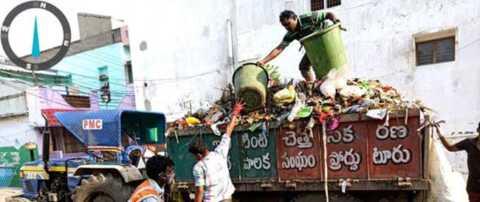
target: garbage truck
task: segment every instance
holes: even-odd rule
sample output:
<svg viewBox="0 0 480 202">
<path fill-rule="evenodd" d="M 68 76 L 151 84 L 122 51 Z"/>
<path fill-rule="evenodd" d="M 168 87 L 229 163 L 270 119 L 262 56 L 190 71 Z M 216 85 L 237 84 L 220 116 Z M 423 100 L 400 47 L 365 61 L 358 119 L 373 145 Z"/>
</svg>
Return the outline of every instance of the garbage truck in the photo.
<svg viewBox="0 0 480 202">
<path fill-rule="evenodd" d="M 232 136 L 232 144 L 229 152 L 228 163 L 231 177 L 236 189 L 234 199 L 241 201 L 327 201 L 327 196 L 330 201 L 426 201 L 430 185 L 428 169 L 428 146 L 430 142 L 430 133 L 424 123 L 426 118 L 419 110 L 407 109 L 403 111 L 392 112 L 387 120 L 372 119 L 364 113 L 353 113 L 340 115 L 340 126 L 334 130 L 323 129 L 323 125 L 318 124 L 311 130 L 306 130 L 307 120 L 262 123 L 262 127 L 252 130 L 247 127 L 238 127 Z M 212 150 L 219 142 L 221 137 L 216 135 L 208 128 L 181 129 L 167 135 L 168 153 L 175 162 L 177 188 L 186 193 L 192 193 L 195 189 L 193 182 L 192 169 L 196 161 L 188 151 L 188 144 L 198 138 L 202 139 Z"/>
<path fill-rule="evenodd" d="M 43 131 L 42 158 L 25 164 L 20 169 L 23 186 L 23 196 L 11 198 L 10 201 L 74 201 L 78 202 L 93 201 L 112 202 L 127 201 L 134 188 L 145 178 L 144 171 L 144 155 L 147 148 L 160 149 L 164 141 L 164 134 L 166 126 L 166 120 L 164 114 L 160 113 L 120 110 L 78 111 L 48 109 L 41 111 L 46 120 L 46 126 Z"/>
</svg>

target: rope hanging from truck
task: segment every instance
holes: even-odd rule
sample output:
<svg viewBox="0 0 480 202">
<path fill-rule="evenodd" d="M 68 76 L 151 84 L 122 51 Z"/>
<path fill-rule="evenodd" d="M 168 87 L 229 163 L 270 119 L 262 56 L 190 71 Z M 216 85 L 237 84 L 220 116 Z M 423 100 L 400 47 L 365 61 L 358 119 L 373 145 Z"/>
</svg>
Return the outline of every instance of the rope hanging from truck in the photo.
<svg viewBox="0 0 480 202">
<path fill-rule="evenodd" d="M 328 180 L 327 155 L 327 145 L 326 147 L 327 141 L 326 143 L 327 139 L 326 126 L 327 128 L 326 122 L 323 122 L 322 125 L 322 129 L 323 147 L 323 153 L 324 167 L 324 188 L 325 192 L 326 202 L 329 202 L 329 197 L 328 184 Z"/>
</svg>

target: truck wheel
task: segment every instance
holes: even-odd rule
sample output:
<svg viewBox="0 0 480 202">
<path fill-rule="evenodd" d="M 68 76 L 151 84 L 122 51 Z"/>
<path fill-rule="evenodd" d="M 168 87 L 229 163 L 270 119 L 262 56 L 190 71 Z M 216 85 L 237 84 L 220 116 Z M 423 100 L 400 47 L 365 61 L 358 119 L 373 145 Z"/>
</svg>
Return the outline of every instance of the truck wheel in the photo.
<svg viewBox="0 0 480 202">
<path fill-rule="evenodd" d="M 72 198 L 74 202 L 108 202 L 127 201 L 130 197 L 133 190 L 131 186 L 123 183 L 121 179 L 115 178 L 111 175 L 104 176 L 102 173 L 98 175 L 92 175 L 87 179 L 82 180 L 81 185 L 77 188 L 74 191 Z"/>
</svg>

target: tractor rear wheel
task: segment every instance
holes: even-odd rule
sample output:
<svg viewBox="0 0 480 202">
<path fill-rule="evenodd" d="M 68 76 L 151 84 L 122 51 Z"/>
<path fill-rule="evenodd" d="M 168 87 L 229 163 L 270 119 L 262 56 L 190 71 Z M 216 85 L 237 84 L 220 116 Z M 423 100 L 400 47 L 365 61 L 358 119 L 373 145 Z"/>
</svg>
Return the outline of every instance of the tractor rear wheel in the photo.
<svg viewBox="0 0 480 202">
<path fill-rule="evenodd" d="M 123 183 L 121 179 L 115 178 L 111 175 L 97 174 L 99 175 L 92 175 L 87 179 L 82 180 L 81 185 L 77 188 L 74 191 L 72 198 L 74 202 L 113 202 L 126 201 L 130 198 L 133 188 L 127 184 Z"/>
</svg>

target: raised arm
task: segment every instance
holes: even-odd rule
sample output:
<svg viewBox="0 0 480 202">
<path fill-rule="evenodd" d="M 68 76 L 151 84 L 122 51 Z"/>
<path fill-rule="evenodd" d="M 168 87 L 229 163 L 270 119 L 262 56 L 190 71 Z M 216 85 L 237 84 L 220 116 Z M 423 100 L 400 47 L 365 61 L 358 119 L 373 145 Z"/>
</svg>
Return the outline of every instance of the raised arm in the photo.
<svg viewBox="0 0 480 202">
<path fill-rule="evenodd" d="M 228 135 L 226 136 L 231 137 L 232 134 L 235 127 L 236 127 L 237 123 L 238 116 L 239 116 L 241 111 L 243 110 L 244 104 L 243 102 L 237 102 L 235 105 L 231 115 L 231 120 L 226 129 L 226 131 L 225 135 Z"/>
<path fill-rule="evenodd" d="M 281 54 L 285 48 L 284 46 L 280 45 L 275 48 L 266 56 L 262 59 L 257 62 L 261 65 L 265 65 L 266 64 L 277 57 L 277 56 Z"/>
<path fill-rule="evenodd" d="M 215 151 L 221 155 L 226 159 L 228 158 L 228 153 L 230 148 L 231 140 L 231 136 L 235 127 L 236 127 L 238 117 L 243 108 L 244 103 L 240 102 L 237 102 L 234 107 L 231 117 L 230 123 L 227 125 L 225 134 L 223 136 L 219 144 L 216 146 Z"/>
<path fill-rule="evenodd" d="M 449 151 L 459 151 L 460 149 L 454 145 L 450 144 L 442 134 L 439 127 L 436 127 L 436 130 L 437 134 L 439 137 L 443 146 Z"/>
</svg>

